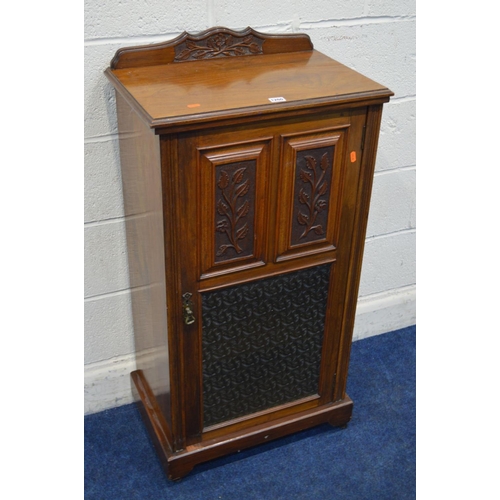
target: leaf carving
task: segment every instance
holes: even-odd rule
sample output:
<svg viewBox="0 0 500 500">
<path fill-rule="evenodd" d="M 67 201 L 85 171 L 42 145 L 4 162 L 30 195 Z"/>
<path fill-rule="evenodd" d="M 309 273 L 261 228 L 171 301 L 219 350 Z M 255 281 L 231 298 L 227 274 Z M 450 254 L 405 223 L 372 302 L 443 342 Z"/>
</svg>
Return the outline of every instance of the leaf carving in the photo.
<svg viewBox="0 0 500 500">
<path fill-rule="evenodd" d="M 248 191 L 250 187 L 249 180 L 247 179 L 246 181 L 239 186 L 237 188 L 235 191 L 235 195 L 238 197 L 240 197 L 246 194 Z"/>
<path fill-rule="evenodd" d="M 175 60 L 200 59 L 207 59 L 216 57 L 241 56 L 252 54 L 262 54 L 262 40 L 252 35 L 241 37 L 222 34 L 221 33 L 199 40 L 187 39 L 183 44 L 179 46 L 179 49 L 184 48 L 180 53 L 176 53 Z"/>
<path fill-rule="evenodd" d="M 318 226 L 314 226 L 314 231 L 317 235 L 321 235 L 325 233 L 324 232 L 323 229 L 321 225 L 316 225 Z"/>
<path fill-rule="evenodd" d="M 235 171 L 233 175 L 232 180 L 235 184 L 239 184 L 243 179 L 244 172 L 246 171 L 246 166 Z"/>
<path fill-rule="evenodd" d="M 191 53 L 191 51 L 187 49 L 186 49 L 182 51 L 176 56 L 176 59 L 180 60 L 184 60 L 188 59 Z"/>
<path fill-rule="evenodd" d="M 218 187 L 223 190 L 228 186 L 229 182 L 229 177 L 226 171 L 222 170 L 221 175 L 218 182 Z"/>
<path fill-rule="evenodd" d="M 221 220 L 217 222 L 216 227 L 216 231 L 221 232 L 225 232 L 228 226 L 228 224 L 226 220 Z"/>
<path fill-rule="evenodd" d="M 240 240 L 244 238 L 248 234 L 249 228 L 247 223 L 245 223 L 245 225 L 241 227 L 241 228 L 237 230 L 236 235 L 237 240 Z"/>
<path fill-rule="evenodd" d="M 212 37 L 207 40 L 207 46 L 213 51 L 217 50 L 216 38 L 214 37 Z"/>
<path fill-rule="evenodd" d="M 299 199 L 300 203 L 304 204 L 308 204 L 309 200 L 309 195 L 305 192 L 303 188 L 301 188 L 299 194 Z"/>
<path fill-rule="evenodd" d="M 241 218 L 247 215 L 250 209 L 250 205 L 248 201 L 249 200 L 246 200 L 243 205 L 240 206 L 237 210 L 237 214 L 238 218 Z"/>
<path fill-rule="evenodd" d="M 310 156 L 306 156 L 305 158 L 307 167 L 309 170 L 315 170 L 316 166 L 316 161 L 314 157 Z"/>
<path fill-rule="evenodd" d="M 297 216 L 298 222 L 302 225 L 307 225 L 309 221 L 309 217 L 301 212 L 299 212 L 298 217 Z"/>
<path fill-rule="evenodd" d="M 318 201 L 315 206 L 316 211 L 320 212 L 326 208 L 327 204 L 326 200 L 318 200 Z"/>
<path fill-rule="evenodd" d="M 221 199 L 219 199 L 217 203 L 217 212 L 221 215 L 226 215 L 228 212 L 228 207 L 227 205 L 223 203 Z"/>
<path fill-rule="evenodd" d="M 218 250 L 217 254 L 215 255 L 219 256 L 224 255 L 226 251 L 231 245 L 221 245 Z"/>
<path fill-rule="evenodd" d="M 255 54 L 259 54 L 261 51 L 260 47 L 255 43 L 252 43 L 248 45 L 248 47 L 251 53 Z"/>
<path fill-rule="evenodd" d="M 304 182 L 313 184 L 312 175 L 308 172 L 304 170 L 301 170 L 299 174 L 300 179 Z"/>
</svg>

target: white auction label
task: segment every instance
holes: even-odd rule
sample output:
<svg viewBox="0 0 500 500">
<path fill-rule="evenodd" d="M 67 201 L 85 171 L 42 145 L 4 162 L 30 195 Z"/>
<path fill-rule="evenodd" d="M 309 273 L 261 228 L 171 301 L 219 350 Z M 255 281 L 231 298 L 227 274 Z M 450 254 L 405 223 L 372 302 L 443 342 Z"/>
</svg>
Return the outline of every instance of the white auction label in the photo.
<svg viewBox="0 0 500 500">
<path fill-rule="evenodd" d="M 272 97 L 268 99 L 270 100 L 268 101 L 274 102 L 272 103 L 277 102 L 286 102 L 286 99 L 283 97 Z"/>
</svg>

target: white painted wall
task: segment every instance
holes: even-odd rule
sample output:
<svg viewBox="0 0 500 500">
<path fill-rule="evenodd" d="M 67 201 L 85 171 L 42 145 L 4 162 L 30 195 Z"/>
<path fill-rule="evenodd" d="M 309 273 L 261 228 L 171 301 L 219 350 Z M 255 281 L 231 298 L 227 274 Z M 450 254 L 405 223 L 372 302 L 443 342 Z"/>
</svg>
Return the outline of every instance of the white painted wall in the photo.
<svg viewBox="0 0 500 500">
<path fill-rule="evenodd" d="M 416 23 L 415 0 L 357 0 L 349 2 L 338 0 L 290 0 L 286 2 L 271 0 L 238 1 L 233 0 L 116 0 L 85 0 L 85 345 L 85 412 L 90 413 L 131 402 L 129 372 L 134 369 L 134 344 L 130 297 L 135 291 L 129 288 L 125 233 L 125 222 L 128 215 L 123 208 L 114 92 L 103 73 L 118 48 L 161 41 L 175 37 L 185 30 L 194 33 L 217 25 L 239 30 L 248 26 L 263 32 L 306 32 L 318 50 L 390 88 L 395 94 L 390 103 L 385 105 L 376 168 L 355 330 L 355 340 L 415 324 L 415 227 L 415 176 L 416 168 L 415 145 L 416 87 L 415 76 L 415 33 Z"/>
</svg>

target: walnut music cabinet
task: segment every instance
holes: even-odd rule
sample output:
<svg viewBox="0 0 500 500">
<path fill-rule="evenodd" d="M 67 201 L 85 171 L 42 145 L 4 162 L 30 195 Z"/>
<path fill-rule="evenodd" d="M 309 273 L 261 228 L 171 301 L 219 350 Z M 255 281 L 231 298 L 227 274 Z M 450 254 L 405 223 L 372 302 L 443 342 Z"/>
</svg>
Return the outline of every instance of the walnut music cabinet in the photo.
<svg viewBox="0 0 500 500">
<path fill-rule="evenodd" d="M 119 49 L 106 72 L 116 92 L 134 325 L 137 369 L 131 374 L 133 391 L 169 478 L 178 480 L 199 463 L 326 422 L 343 427 L 350 419 L 354 404 L 345 391 L 369 205 L 383 103 L 393 95 L 390 90 L 313 49 L 309 36 L 302 34 L 262 34 L 250 28 L 240 31 L 217 27 L 195 35 L 185 33 L 165 43 Z"/>
</svg>

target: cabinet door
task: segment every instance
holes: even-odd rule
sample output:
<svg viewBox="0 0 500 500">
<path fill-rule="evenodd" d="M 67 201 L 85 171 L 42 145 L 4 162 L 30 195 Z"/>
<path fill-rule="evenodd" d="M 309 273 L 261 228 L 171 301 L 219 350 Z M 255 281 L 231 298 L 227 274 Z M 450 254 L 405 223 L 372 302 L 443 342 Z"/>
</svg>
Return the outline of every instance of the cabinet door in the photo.
<svg viewBox="0 0 500 500">
<path fill-rule="evenodd" d="M 347 279 L 359 169 L 364 110 L 322 116 L 312 119 L 296 119 L 198 134 L 183 134 L 178 137 L 179 184 L 184 207 L 182 244 L 186 250 L 182 255 L 182 290 L 189 293 L 189 308 L 194 320 L 183 327 L 185 433 L 188 444 L 329 403 L 340 396 L 335 391 L 344 302 L 343 297 Z"/>
<path fill-rule="evenodd" d="M 210 417 L 211 397 L 209 382 L 215 379 L 206 371 L 210 358 L 215 359 L 224 349 L 231 350 L 224 333 L 230 330 L 239 338 L 242 321 L 235 321 L 236 311 L 230 308 L 219 292 L 241 280 L 243 275 L 251 279 L 259 269 L 264 270 L 268 259 L 269 235 L 269 203 L 271 192 L 269 178 L 272 168 L 273 135 L 266 130 L 245 129 L 244 131 L 225 130 L 183 134 L 178 137 L 179 189 L 181 203 L 180 242 L 182 293 L 189 293 L 188 306 L 193 313 L 192 323 L 182 325 L 182 357 L 186 360 L 183 372 L 184 406 L 186 442 L 194 444 L 204 429 L 214 424 L 214 419 Z M 213 333 L 213 341 L 206 329 L 209 321 L 220 326 Z M 232 317 L 231 325 L 224 324 L 223 313 Z M 217 345 L 212 355 L 207 348 L 207 343 Z M 220 388 L 214 398 L 216 402 L 225 389 Z M 221 367 L 216 367 L 220 374 L 225 370 Z M 235 354 L 228 351 L 229 358 Z"/>
</svg>

